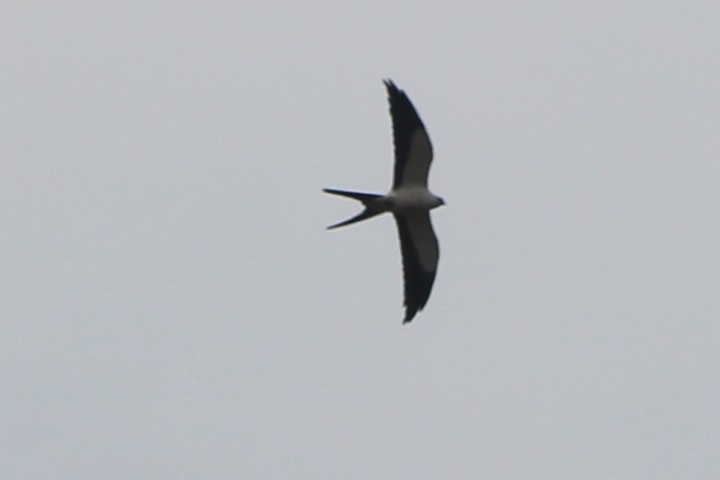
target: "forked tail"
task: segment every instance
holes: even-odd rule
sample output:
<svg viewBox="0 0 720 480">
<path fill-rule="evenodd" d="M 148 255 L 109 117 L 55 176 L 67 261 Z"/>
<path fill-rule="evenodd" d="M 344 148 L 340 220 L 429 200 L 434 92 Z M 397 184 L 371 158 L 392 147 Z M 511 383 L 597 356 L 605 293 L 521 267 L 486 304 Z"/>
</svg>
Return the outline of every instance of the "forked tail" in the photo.
<svg viewBox="0 0 720 480">
<path fill-rule="evenodd" d="M 384 196 L 377 194 L 354 192 L 332 189 L 323 189 L 324 192 L 354 199 L 362 202 L 365 208 L 361 213 L 345 221 L 327 227 L 327 229 L 333 229 L 355 223 L 375 216 L 386 211 L 372 201 Z"/>
<path fill-rule="evenodd" d="M 323 189 L 324 192 L 341 196 L 352 198 L 360 201 L 364 204 L 369 200 L 382 197 L 382 195 L 366 193 L 355 192 L 339 190 L 335 189 L 327 189 Z"/>
</svg>

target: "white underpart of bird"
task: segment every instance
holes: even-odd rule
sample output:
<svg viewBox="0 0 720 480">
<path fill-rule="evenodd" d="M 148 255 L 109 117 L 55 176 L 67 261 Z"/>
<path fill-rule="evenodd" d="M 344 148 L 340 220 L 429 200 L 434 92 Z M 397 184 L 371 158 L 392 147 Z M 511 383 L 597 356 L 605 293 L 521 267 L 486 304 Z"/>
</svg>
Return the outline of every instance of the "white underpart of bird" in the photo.
<svg viewBox="0 0 720 480">
<path fill-rule="evenodd" d="M 432 145 L 423 123 L 407 95 L 389 79 L 384 81 L 388 93 L 393 129 L 395 158 L 393 189 L 385 195 L 355 192 L 333 189 L 324 189 L 325 192 L 358 200 L 366 207 L 360 214 L 327 228 L 332 229 L 352 224 L 388 212 L 394 214 L 400 240 L 403 267 L 405 316 L 402 323 L 410 322 L 426 305 L 435 279 L 439 257 L 439 246 L 430 219 L 429 211 L 444 204 L 443 199 L 433 194 L 428 188 L 428 175 L 433 156 Z"/>
</svg>

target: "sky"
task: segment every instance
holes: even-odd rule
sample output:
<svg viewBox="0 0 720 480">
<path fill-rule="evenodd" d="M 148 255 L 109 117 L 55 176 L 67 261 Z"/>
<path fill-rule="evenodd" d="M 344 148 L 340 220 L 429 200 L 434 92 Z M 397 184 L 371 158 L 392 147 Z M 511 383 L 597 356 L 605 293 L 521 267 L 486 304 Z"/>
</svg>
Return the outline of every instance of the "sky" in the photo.
<svg viewBox="0 0 720 480">
<path fill-rule="evenodd" d="M 715 1 L 512 1 L 370 2 L 79 2 L 5 2 L 0 8 L 0 159 L 0 466 L 7 478 L 38 479 L 338 479 L 641 479 L 716 478 L 720 477 L 720 192 L 720 4 Z M 426 309 L 403 327 L 402 278 L 397 232 L 389 215 L 328 233 L 325 227 L 358 213 L 359 205 L 320 192 L 325 187 L 384 193 L 390 188 L 393 156 L 384 78 L 391 78 L 409 94 L 429 130 L 435 153 L 430 187 L 448 203 L 432 213 L 442 252 L 435 287 Z"/>
</svg>

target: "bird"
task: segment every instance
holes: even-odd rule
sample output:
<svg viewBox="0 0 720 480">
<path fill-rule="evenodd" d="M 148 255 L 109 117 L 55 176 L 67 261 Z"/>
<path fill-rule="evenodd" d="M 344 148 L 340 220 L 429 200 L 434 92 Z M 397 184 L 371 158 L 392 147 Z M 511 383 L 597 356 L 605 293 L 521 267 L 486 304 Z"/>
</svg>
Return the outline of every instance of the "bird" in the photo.
<svg viewBox="0 0 720 480">
<path fill-rule="evenodd" d="M 360 201 L 365 209 L 357 215 L 328 227 L 329 230 L 353 224 L 388 212 L 393 214 L 397 228 L 401 247 L 404 287 L 404 313 L 403 324 L 411 322 L 418 312 L 424 308 L 429 298 L 436 275 L 439 257 L 439 245 L 431 222 L 430 211 L 445 204 L 445 200 L 428 190 L 428 177 L 433 155 L 433 148 L 427 131 L 419 115 L 406 93 L 395 85 L 391 79 L 383 80 L 387 91 L 391 117 L 394 147 L 394 176 L 391 190 L 385 195 L 324 188 L 324 192 Z"/>
</svg>

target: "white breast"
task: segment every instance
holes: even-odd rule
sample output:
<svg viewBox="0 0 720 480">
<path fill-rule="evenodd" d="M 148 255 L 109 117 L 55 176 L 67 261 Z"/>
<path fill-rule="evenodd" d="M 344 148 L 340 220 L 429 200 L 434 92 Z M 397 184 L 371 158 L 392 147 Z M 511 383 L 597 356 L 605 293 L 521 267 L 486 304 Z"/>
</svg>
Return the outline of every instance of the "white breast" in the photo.
<svg viewBox="0 0 720 480">
<path fill-rule="evenodd" d="M 430 210 L 441 205 L 442 201 L 425 188 L 412 187 L 410 188 L 403 188 L 397 189 L 389 193 L 386 197 L 391 200 L 392 206 L 391 211 L 396 212 L 419 210 L 424 211 Z"/>
</svg>

